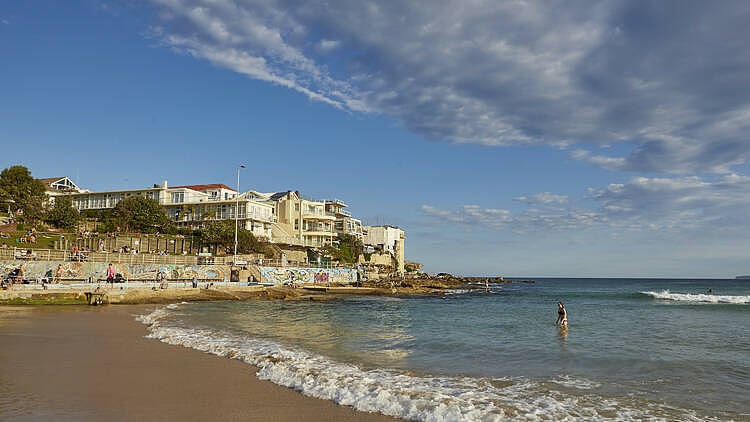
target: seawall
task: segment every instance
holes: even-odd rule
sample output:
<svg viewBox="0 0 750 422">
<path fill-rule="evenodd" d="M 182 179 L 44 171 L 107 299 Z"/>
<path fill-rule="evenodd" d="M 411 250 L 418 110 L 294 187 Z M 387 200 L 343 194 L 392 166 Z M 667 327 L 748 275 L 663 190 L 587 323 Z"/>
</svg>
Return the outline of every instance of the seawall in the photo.
<svg viewBox="0 0 750 422">
<path fill-rule="evenodd" d="M 115 270 L 129 280 L 138 281 L 155 280 L 160 272 L 166 274 L 167 278 L 172 280 L 189 279 L 228 281 L 230 270 L 228 265 L 178 265 L 156 264 L 135 264 L 113 263 Z M 35 279 L 43 277 L 51 270 L 53 275 L 59 265 L 62 271 L 62 282 L 84 281 L 91 278 L 95 281 L 105 279 L 108 263 L 104 262 L 82 262 L 1 260 L 0 265 L 0 274 L 7 274 L 17 268 L 23 268 L 23 279 Z"/>
<path fill-rule="evenodd" d="M 116 272 L 122 274 L 125 279 L 136 282 L 157 280 L 160 272 L 170 280 L 207 280 L 223 282 L 230 281 L 231 269 L 229 265 L 182 265 L 160 264 L 140 264 L 118 263 L 113 263 Z M 108 263 L 104 262 L 37 261 L 15 260 L 0 260 L 0 274 L 7 274 L 20 267 L 23 271 L 23 278 L 29 280 L 43 278 L 50 271 L 54 274 L 60 265 L 62 275 L 62 282 L 67 283 L 82 282 L 91 279 L 95 281 L 105 279 Z M 357 282 L 357 271 L 353 269 L 339 268 L 278 267 L 262 266 L 252 266 L 251 272 L 259 274 L 261 283 L 276 285 L 287 283 L 291 281 L 298 283 L 338 283 L 347 284 Z"/>
</svg>

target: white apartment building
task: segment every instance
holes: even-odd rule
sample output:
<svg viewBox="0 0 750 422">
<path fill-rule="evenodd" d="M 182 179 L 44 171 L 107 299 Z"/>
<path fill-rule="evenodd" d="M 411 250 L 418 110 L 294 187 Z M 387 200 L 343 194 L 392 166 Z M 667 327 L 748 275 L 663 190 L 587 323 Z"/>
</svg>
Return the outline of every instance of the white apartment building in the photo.
<svg viewBox="0 0 750 422">
<path fill-rule="evenodd" d="M 142 196 L 152 198 L 164 207 L 170 220 L 174 221 L 178 227 L 199 227 L 207 221 L 234 220 L 236 211 L 239 225 L 260 237 L 271 238 L 274 218 L 272 204 L 249 199 L 246 194 L 238 195 L 238 192 L 222 184 L 190 185 L 170 187 L 165 180 L 161 186 L 141 189 L 94 192 L 85 192 L 70 193 L 74 207 L 80 211 L 113 208 L 122 200 L 129 197 Z"/>
<path fill-rule="evenodd" d="M 274 204 L 277 222 L 275 226 L 277 230 L 274 234 L 274 239 L 286 243 L 317 247 L 331 245 L 336 235 L 333 227 L 337 217 L 331 212 L 327 212 L 325 208 L 325 202 L 311 199 L 303 199 L 298 192 L 287 191 L 270 194 L 266 194 L 268 201 Z"/>
<path fill-rule="evenodd" d="M 365 245 L 394 255 L 403 268 L 406 237 L 404 231 L 392 226 L 364 226 L 345 209 L 349 206 L 339 199 L 319 200 L 302 197 L 299 192 L 288 191 L 273 193 L 263 193 L 251 190 L 241 194 L 224 184 L 185 185 L 169 187 L 166 181 L 149 188 L 92 192 L 80 189 L 67 177 L 43 179 L 50 198 L 65 195 L 71 198 L 74 207 L 80 211 L 112 209 L 123 199 L 140 196 L 154 199 L 165 208 L 168 218 L 179 227 L 199 228 L 208 221 L 237 219 L 240 226 L 260 237 L 279 243 L 316 247 L 331 245 L 338 234 L 349 234 L 359 237 Z"/>
<path fill-rule="evenodd" d="M 383 252 L 392 254 L 398 262 L 398 271 L 402 273 L 404 272 L 406 235 L 404 231 L 396 227 L 390 226 L 364 226 L 363 244 L 369 246 L 382 250 Z"/>
<path fill-rule="evenodd" d="M 353 235 L 362 240 L 363 235 L 363 227 L 360 220 L 352 217 L 348 211 L 343 209 L 349 205 L 338 199 L 324 200 L 326 212 L 332 214 L 335 218 L 334 229 L 336 233 Z"/>
</svg>

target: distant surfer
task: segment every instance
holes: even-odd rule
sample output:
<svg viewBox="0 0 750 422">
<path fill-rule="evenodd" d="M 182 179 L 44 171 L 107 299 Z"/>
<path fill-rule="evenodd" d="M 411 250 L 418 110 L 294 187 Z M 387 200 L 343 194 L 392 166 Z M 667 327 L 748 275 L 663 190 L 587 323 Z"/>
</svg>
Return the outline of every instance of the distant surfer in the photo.
<svg viewBox="0 0 750 422">
<path fill-rule="evenodd" d="M 708 290 L 708 294 L 712 294 L 712 290 L 710 287 Z"/>
<path fill-rule="evenodd" d="M 488 292 L 490 291 L 489 282 L 488 278 L 487 280 L 486 278 L 484 281 L 485 289 L 485 291 Z"/>
<path fill-rule="evenodd" d="M 565 308 L 562 302 L 558 300 L 558 316 L 556 321 L 555 324 L 561 326 L 559 327 L 564 328 L 568 326 L 567 318 L 567 313 Z"/>
</svg>

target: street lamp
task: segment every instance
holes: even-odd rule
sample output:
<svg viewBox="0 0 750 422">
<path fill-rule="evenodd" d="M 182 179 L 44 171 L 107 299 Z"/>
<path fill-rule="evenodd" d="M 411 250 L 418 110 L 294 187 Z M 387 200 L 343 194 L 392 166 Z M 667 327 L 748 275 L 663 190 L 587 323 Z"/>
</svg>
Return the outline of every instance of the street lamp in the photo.
<svg viewBox="0 0 750 422">
<path fill-rule="evenodd" d="M 236 196 L 235 223 L 234 249 L 233 266 L 236 262 L 238 237 L 238 216 L 239 206 L 240 184 L 240 169 L 246 167 L 243 165 L 239 165 L 237 169 L 237 192 Z"/>
</svg>

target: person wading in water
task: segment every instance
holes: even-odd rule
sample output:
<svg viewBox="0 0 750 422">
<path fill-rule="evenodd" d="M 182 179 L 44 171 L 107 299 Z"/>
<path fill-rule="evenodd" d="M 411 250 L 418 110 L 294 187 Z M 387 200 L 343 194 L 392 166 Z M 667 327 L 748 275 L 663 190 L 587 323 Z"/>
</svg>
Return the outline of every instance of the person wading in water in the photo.
<svg viewBox="0 0 750 422">
<path fill-rule="evenodd" d="M 558 300 L 558 315 L 557 319 L 555 323 L 556 325 L 560 324 L 560 327 L 567 327 L 568 323 L 567 320 L 567 313 L 565 308 L 562 302 Z"/>
</svg>

